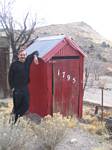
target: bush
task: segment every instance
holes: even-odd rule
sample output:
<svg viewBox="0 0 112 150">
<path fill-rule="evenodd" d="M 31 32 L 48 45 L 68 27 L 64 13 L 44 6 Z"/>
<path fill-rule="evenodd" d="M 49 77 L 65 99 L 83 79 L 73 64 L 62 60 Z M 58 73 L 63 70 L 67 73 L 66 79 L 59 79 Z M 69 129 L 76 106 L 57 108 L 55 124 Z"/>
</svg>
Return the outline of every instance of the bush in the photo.
<svg viewBox="0 0 112 150">
<path fill-rule="evenodd" d="M 69 117 L 63 117 L 60 113 L 54 114 L 53 113 L 53 117 L 49 115 L 43 118 L 40 124 L 36 124 L 36 123 L 29 120 L 28 118 L 24 117 L 19 118 L 19 119 L 15 125 L 9 123 L 9 118 L 10 118 L 9 114 L 2 112 L 0 112 L 0 150 L 23 150 L 40 150 L 43 146 L 45 150 L 50 149 L 52 149 L 53 150 L 58 143 L 62 140 L 68 128 L 71 128 L 75 126 L 77 122 L 73 118 Z"/>
<path fill-rule="evenodd" d="M 29 125 L 27 121 L 26 121 L 22 118 L 21 117 L 19 121 L 18 119 L 18 122 L 14 125 L 10 123 L 9 122 L 9 116 L 6 114 L 0 113 L 0 150 L 21 150 L 26 149 L 28 150 L 27 146 L 28 144 L 29 139 L 30 141 L 30 145 L 35 142 L 34 139 L 35 141 L 34 136 L 32 139 L 33 134 L 32 130 L 29 127 Z"/>
<path fill-rule="evenodd" d="M 54 112 L 53 117 L 49 115 L 48 115 L 42 119 L 41 124 L 37 126 L 34 127 L 36 128 L 33 128 L 34 131 L 42 144 L 45 148 L 49 150 L 53 150 L 58 143 L 62 140 L 65 135 L 67 130 L 69 127 L 73 127 L 75 126 L 77 122 L 73 119 L 70 117 L 64 117 L 59 113 L 55 113 Z"/>
</svg>

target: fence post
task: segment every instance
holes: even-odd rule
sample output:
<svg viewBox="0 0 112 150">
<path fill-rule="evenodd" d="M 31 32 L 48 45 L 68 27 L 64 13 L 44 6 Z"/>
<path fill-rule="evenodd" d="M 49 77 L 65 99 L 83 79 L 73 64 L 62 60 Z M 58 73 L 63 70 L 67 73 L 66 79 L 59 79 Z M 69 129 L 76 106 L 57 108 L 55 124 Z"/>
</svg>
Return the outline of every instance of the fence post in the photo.
<svg viewBox="0 0 112 150">
<path fill-rule="evenodd" d="M 104 92 L 104 88 L 102 86 L 101 91 L 101 120 L 102 122 L 104 118 L 103 115 L 103 106 L 104 108 L 103 103 Z"/>
<path fill-rule="evenodd" d="M 104 112 L 104 89 L 106 85 L 106 81 L 107 82 L 104 78 L 103 80 L 100 80 L 99 83 L 99 87 L 101 90 L 101 121 L 103 121 L 104 117 L 103 110 Z"/>
</svg>

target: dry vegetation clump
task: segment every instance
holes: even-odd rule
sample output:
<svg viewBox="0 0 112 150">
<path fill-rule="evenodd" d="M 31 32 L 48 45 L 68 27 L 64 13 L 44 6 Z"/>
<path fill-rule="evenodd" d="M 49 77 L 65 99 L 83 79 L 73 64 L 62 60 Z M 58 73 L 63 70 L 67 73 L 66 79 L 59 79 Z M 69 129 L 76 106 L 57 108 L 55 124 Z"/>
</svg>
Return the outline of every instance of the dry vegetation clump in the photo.
<svg viewBox="0 0 112 150">
<path fill-rule="evenodd" d="M 93 117 L 92 120 L 90 116 L 90 122 L 87 124 L 85 124 L 81 125 L 82 128 L 90 132 L 91 133 L 97 134 L 100 135 L 105 135 L 106 133 L 105 123 L 103 122 L 98 121 L 97 118 Z M 89 120 L 89 117 L 88 118 Z"/>
<path fill-rule="evenodd" d="M 32 144 L 33 143 L 35 142 L 35 138 L 34 134 L 30 128 L 29 127 L 28 122 L 27 122 L 22 118 L 14 125 L 10 123 L 9 122 L 9 117 L 8 115 L 1 112 L 0 113 L 0 150 L 20 150 L 27 149 L 27 144 L 29 140 L 31 140 L 30 143 L 30 149 Z"/>
<path fill-rule="evenodd" d="M 11 108 L 12 110 L 12 105 L 10 102 L 10 104 L 3 106 L 3 104 L 0 108 L 0 150 L 21 150 L 53 150 L 56 148 L 57 144 L 61 143 L 66 134 L 69 128 L 72 128 L 80 126 L 82 128 L 92 133 L 101 135 L 105 135 L 106 131 L 105 130 L 105 126 L 104 122 L 99 121 L 99 119 L 97 116 L 93 115 L 94 110 L 89 108 L 85 109 L 84 107 L 84 112 L 83 117 L 84 123 L 79 123 L 79 121 L 74 117 L 65 117 L 63 116 L 59 113 L 54 113 L 53 116 L 48 115 L 41 119 L 41 121 L 38 125 L 37 123 L 30 120 L 30 118 L 24 116 L 24 117 L 19 118 L 18 122 L 14 125 L 10 123 L 9 123 Z M 100 150 L 100 146 L 99 149 L 97 150 Z M 110 115 L 110 113 L 107 114 Z"/>
<path fill-rule="evenodd" d="M 83 121 L 84 119 L 85 124 L 81 124 L 81 127 L 86 130 L 87 130 L 92 133 L 100 135 L 103 135 L 104 137 L 107 136 L 108 133 L 106 128 L 105 125 L 105 118 L 107 118 L 111 116 L 112 116 L 112 112 L 110 110 L 106 110 L 106 108 L 103 113 L 104 120 L 102 122 L 101 117 L 101 110 L 99 110 L 99 112 L 96 116 L 94 113 L 94 108 L 90 106 L 89 107 L 85 107 L 84 110 Z"/>
<path fill-rule="evenodd" d="M 48 115 L 42 119 L 40 124 L 35 124 L 37 123 L 33 122 L 28 118 L 24 116 L 24 117 L 19 118 L 18 122 L 14 125 L 10 123 L 9 123 L 11 108 L 12 110 L 12 104 L 8 104 L 8 106 L 4 107 L 0 107 L 0 150 L 21 150 L 31 150 L 39 149 L 37 150 L 46 149 L 53 150 L 58 143 L 62 140 L 68 128 L 72 128 L 76 126 L 77 122 L 78 121 L 71 117 L 64 117 L 59 113 L 54 113 L 53 116 Z"/>
<path fill-rule="evenodd" d="M 68 128 L 71 128 L 76 126 L 77 122 L 77 120 L 72 119 L 74 118 L 68 117 L 64 117 L 59 113 L 54 113 L 53 116 L 48 115 L 41 120 L 41 124 L 39 125 L 34 127 L 33 129 L 40 141 L 45 148 L 49 150 L 54 150 L 55 146 L 62 140 L 65 135 Z"/>
</svg>

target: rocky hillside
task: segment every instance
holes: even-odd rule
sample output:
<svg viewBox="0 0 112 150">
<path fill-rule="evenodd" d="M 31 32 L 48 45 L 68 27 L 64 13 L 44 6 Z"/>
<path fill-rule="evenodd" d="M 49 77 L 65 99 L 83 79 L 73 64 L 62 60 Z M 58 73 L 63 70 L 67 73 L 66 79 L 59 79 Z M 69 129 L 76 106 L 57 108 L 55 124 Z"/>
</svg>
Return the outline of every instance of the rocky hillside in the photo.
<svg viewBox="0 0 112 150">
<path fill-rule="evenodd" d="M 90 26 L 84 22 L 73 22 L 75 23 L 63 24 L 59 24 L 46 26 L 37 28 L 36 33 L 37 35 L 37 32 L 39 36 L 46 36 L 53 35 L 64 34 L 68 36 L 71 36 L 75 41 L 79 43 L 79 45 L 83 47 L 84 46 L 86 45 L 91 46 L 91 43 L 101 43 L 105 41 L 105 42 L 110 43 L 112 42 L 108 41 L 97 32 Z"/>
<path fill-rule="evenodd" d="M 106 70 L 107 73 L 108 67 L 111 71 L 112 65 L 111 66 L 112 60 L 111 58 L 112 54 L 112 42 L 110 41 L 109 41 L 103 37 L 97 32 L 89 25 L 84 22 L 73 22 L 75 23 L 63 24 L 59 24 L 46 26 L 37 28 L 35 33 L 37 36 L 37 33 L 39 37 L 45 36 L 56 35 L 63 34 L 67 36 L 71 36 L 78 45 L 82 48 L 85 53 L 89 56 L 88 59 L 94 61 L 96 66 L 100 66 L 101 71 L 103 66 L 103 74 Z"/>
</svg>

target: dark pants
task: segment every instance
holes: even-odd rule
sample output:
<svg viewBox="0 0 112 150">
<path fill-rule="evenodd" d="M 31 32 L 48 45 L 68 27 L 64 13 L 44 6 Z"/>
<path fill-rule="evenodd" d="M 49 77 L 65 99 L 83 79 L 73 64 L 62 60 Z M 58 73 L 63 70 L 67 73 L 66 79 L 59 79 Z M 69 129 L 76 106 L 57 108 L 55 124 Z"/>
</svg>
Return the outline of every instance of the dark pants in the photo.
<svg viewBox="0 0 112 150">
<path fill-rule="evenodd" d="M 15 123 L 20 115 L 21 116 L 22 116 L 28 111 L 29 107 L 29 92 L 27 87 L 26 87 L 19 89 L 15 89 L 13 93 L 13 104 L 14 108 L 13 106 L 13 112 L 15 115 Z"/>
</svg>

